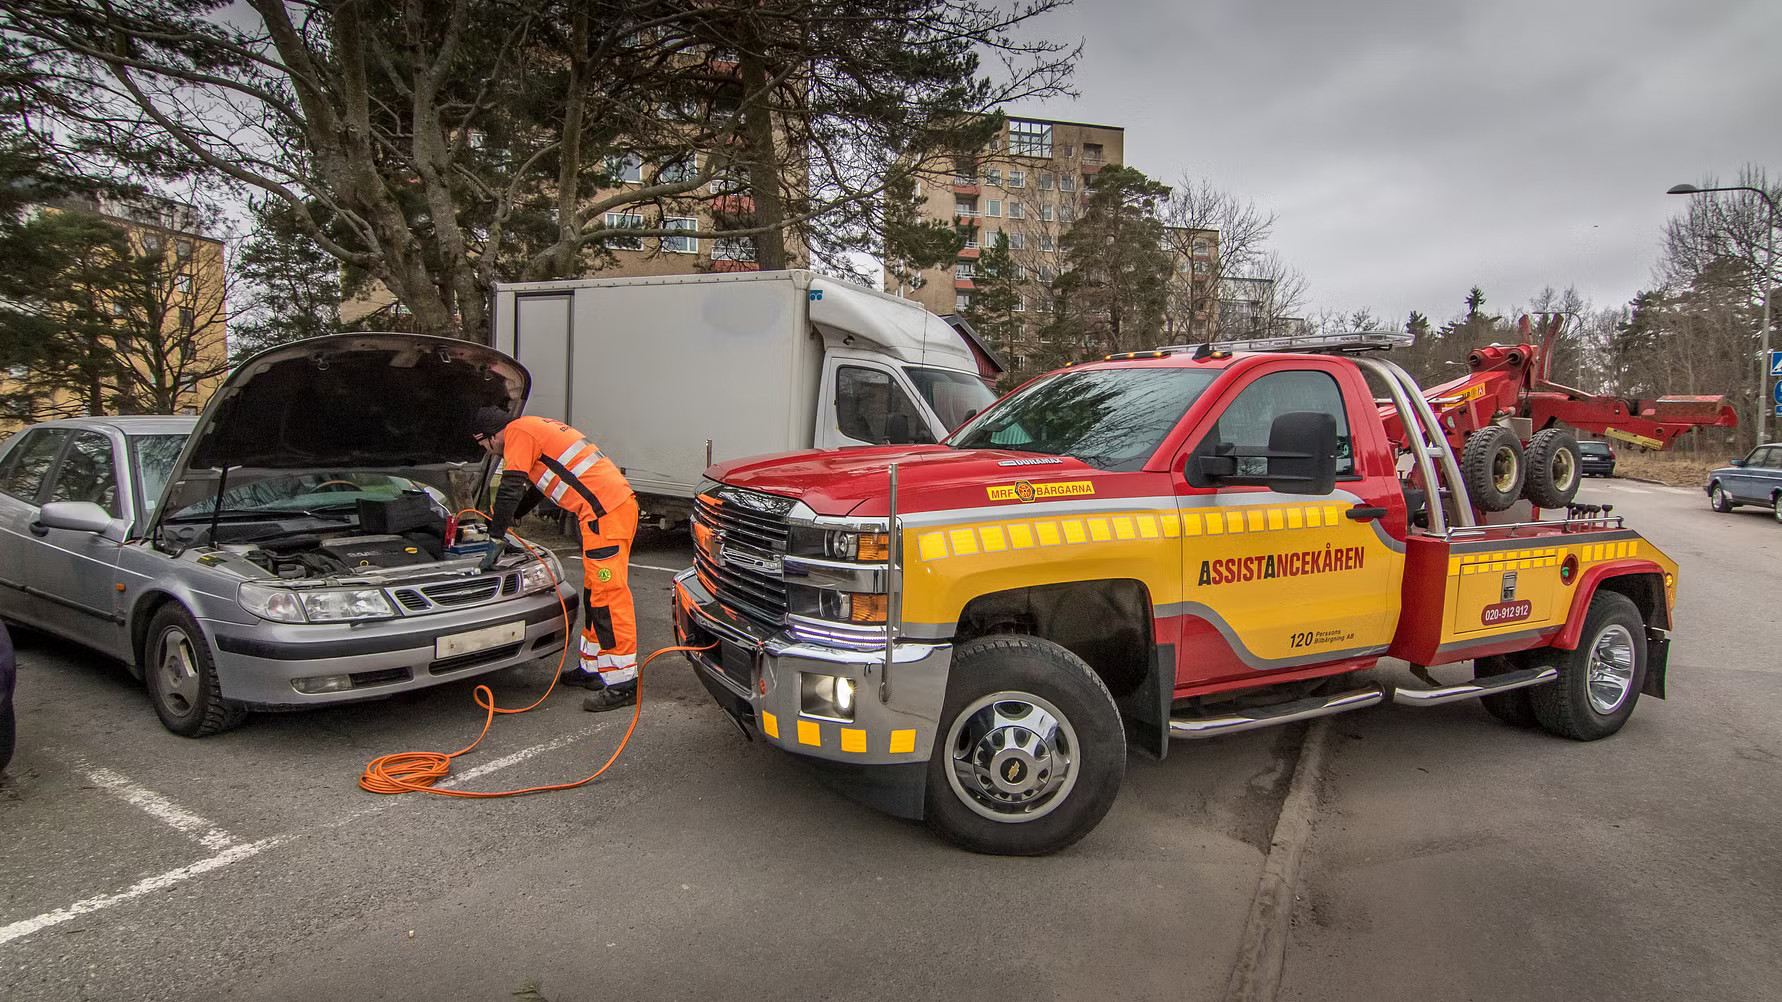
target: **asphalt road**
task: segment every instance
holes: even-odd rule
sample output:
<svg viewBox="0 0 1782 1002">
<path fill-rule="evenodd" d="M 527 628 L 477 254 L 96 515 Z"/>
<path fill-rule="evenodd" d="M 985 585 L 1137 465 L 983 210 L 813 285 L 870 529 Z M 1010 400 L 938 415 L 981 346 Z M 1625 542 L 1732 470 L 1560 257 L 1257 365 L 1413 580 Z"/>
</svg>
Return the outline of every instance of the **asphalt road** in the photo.
<svg viewBox="0 0 1782 1002">
<path fill-rule="evenodd" d="M 195 742 L 167 734 L 123 669 L 59 641 L 20 637 L 20 751 L 0 786 L 0 996 L 9 999 L 507 999 L 530 982 L 545 999 L 790 998 L 909 999 L 1016 993 L 1029 998 L 1214 998 L 1222 988 L 1295 753 L 1297 732 L 1262 732 L 1207 743 L 1159 764 L 1134 755 L 1124 794 L 1098 830 L 1066 853 L 1039 860 L 976 857 L 941 845 L 920 826 L 886 817 L 827 792 L 784 754 L 743 740 L 674 654 L 648 669 L 642 720 L 629 749 L 607 777 L 578 790 L 505 800 L 373 796 L 355 785 L 365 761 L 389 751 L 457 749 L 475 737 L 483 721 L 466 682 L 373 704 L 254 718 L 240 730 Z M 626 730 L 626 714 L 584 714 L 579 690 L 556 694 L 540 711 L 498 720 L 484 746 L 458 760 L 454 775 L 466 788 L 503 789 L 588 776 Z M 633 558 L 644 649 L 671 644 L 667 572 L 690 559 L 679 539 L 646 539 Z M 555 665 L 537 664 L 487 676 L 503 705 L 523 705 L 542 691 Z"/>
<path fill-rule="evenodd" d="M 1765 509 L 1711 513 L 1702 493 L 1635 483 L 1590 481 L 1582 499 L 1609 504 L 1681 564 L 1666 700 L 1643 700 L 1621 734 L 1584 744 L 1500 725 L 1469 704 L 1334 718 L 1321 814 L 1306 857 L 1281 998 L 1295 1000 L 1782 1000 L 1782 724 L 1782 665 L 1775 598 L 1782 589 L 1782 528 Z"/>
<path fill-rule="evenodd" d="M 506 999 L 531 984 L 544 999 L 754 998 L 1219 998 L 1256 885 L 1300 731 L 1259 732 L 1177 747 L 1163 764 L 1133 756 L 1124 793 L 1098 830 L 1062 855 L 1034 860 L 975 857 L 826 791 L 785 755 L 743 741 L 672 654 L 649 669 L 643 718 L 629 751 L 606 777 L 580 790 L 503 800 L 372 796 L 355 785 L 364 762 L 391 750 L 460 748 L 483 723 L 465 682 L 383 702 L 255 719 L 238 731 L 196 742 L 166 734 L 125 672 L 68 644 L 21 637 L 20 753 L 0 785 L 0 996 L 9 999 Z M 1765 513 L 1713 515 L 1699 495 L 1625 483 L 1590 484 L 1586 498 L 1611 502 L 1683 564 L 1669 701 L 1648 701 L 1615 739 L 1583 745 L 1500 726 L 1470 704 L 1336 717 L 1314 838 L 1306 856 L 1283 999 L 1756 999 L 1782 997 L 1779 858 L 1782 673 L 1769 653 L 1782 531 Z M 579 691 L 557 694 L 540 711 L 499 720 L 484 745 L 458 761 L 453 782 L 474 790 L 524 786 L 587 776 L 611 753 L 628 718 L 582 713 Z M 689 559 L 679 539 L 646 538 L 633 561 L 645 650 L 670 643 L 666 572 Z M 523 705 L 542 691 L 555 665 L 535 664 L 488 677 L 504 705 Z"/>
</svg>

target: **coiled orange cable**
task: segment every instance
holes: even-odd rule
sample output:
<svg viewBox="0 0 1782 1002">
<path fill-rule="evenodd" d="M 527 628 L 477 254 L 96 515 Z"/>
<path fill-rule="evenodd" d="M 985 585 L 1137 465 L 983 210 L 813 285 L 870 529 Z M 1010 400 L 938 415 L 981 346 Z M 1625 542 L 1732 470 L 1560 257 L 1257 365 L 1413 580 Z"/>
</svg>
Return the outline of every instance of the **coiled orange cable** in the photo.
<svg viewBox="0 0 1782 1002">
<path fill-rule="evenodd" d="M 699 647 L 673 646 L 654 651 L 638 665 L 637 698 L 630 723 L 617 747 L 603 765 L 589 776 L 570 782 L 498 791 L 471 791 L 435 788 L 434 784 L 449 775 L 452 760 L 475 749 L 487 735 L 495 715 L 525 713 L 541 705 L 553 691 L 567 659 L 571 632 L 569 607 L 557 587 L 559 582 L 549 564 L 531 543 L 514 534 L 532 557 L 543 565 L 558 595 L 565 629 L 565 644 L 556 673 L 546 691 L 533 704 L 518 708 L 502 708 L 495 704 L 492 689 L 480 683 L 473 692 L 475 703 L 486 710 L 485 723 L 477 739 L 462 749 L 449 753 L 425 751 L 392 753 L 372 760 L 361 775 L 358 785 L 370 792 L 390 795 L 413 792 L 468 798 L 497 798 L 576 788 L 591 783 L 615 763 L 629 742 L 641 716 L 643 670 L 658 656 L 670 652 L 710 650 L 716 644 Z M 466 509 L 458 515 L 473 514 L 489 517 L 477 509 Z"/>
</svg>

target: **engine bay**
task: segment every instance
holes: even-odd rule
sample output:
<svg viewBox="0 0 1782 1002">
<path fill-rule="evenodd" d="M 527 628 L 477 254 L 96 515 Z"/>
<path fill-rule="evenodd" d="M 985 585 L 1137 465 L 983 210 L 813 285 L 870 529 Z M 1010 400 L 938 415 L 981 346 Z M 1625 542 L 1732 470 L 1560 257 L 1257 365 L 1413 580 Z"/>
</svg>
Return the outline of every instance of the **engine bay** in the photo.
<svg viewBox="0 0 1782 1002">
<path fill-rule="evenodd" d="M 421 531 L 412 531 L 406 534 L 338 535 L 325 537 L 313 534 L 302 534 L 250 544 L 221 544 L 221 549 L 237 554 L 273 576 L 283 579 L 297 579 L 354 575 L 381 569 L 405 567 L 435 563 L 442 558 L 441 537 Z"/>
</svg>

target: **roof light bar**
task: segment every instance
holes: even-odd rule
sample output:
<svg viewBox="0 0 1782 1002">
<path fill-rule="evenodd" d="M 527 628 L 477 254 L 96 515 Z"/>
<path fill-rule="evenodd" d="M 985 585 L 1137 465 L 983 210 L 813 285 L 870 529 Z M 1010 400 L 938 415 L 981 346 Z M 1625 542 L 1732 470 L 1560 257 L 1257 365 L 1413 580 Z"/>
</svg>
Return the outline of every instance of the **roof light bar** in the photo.
<svg viewBox="0 0 1782 1002">
<path fill-rule="evenodd" d="M 1397 347 L 1408 347 L 1414 343 L 1414 336 L 1405 332 L 1379 331 L 1308 335 L 1293 335 L 1264 338 L 1215 342 L 1214 347 L 1223 350 L 1239 352 L 1350 353 L 1370 351 L 1382 351 Z M 1158 349 L 1162 351 L 1184 351 L 1194 349 L 1194 345 L 1181 345 Z"/>
</svg>

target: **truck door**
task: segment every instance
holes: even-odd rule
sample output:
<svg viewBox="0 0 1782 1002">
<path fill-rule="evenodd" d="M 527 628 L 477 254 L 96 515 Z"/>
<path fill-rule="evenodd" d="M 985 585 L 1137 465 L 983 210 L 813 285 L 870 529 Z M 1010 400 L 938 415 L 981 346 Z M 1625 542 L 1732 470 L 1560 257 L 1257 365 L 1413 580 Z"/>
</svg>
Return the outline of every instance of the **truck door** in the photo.
<svg viewBox="0 0 1782 1002">
<path fill-rule="evenodd" d="M 1385 451 L 1372 443 L 1378 419 L 1348 403 L 1372 399 L 1357 372 L 1309 361 L 1304 368 L 1272 368 L 1228 388 L 1207 418 L 1188 437 L 1174 470 L 1183 524 L 1186 614 L 1201 617 L 1220 634 L 1247 671 L 1286 668 L 1383 653 L 1394 635 L 1403 569 L 1403 542 L 1387 532 L 1387 525 L 1404 525 L 1404 501 L 1388 455 L 1356 457 L 1356 429 L 1364 430 L 1371 451 Z M 1220 486 L 1196 466 L 1196 456 L 1267 449 L 1274 418 L 1301 410 L 1328 413 L 1336 420 L 1339 442 L 1335 493 L 1325 495 L 1278 493 L 1256 487 Z M 1212 667 L 1230 660 L 1199 658 L 1185 642 L 1179 682 L 1229 674 Z M 1239 458 L 1239 475 L 1266 476 L 1266 458 Z"/>
<path fill-rule="evenodd" d="M 932 444 L 936 440 L 929 428 L 929 421 L 907 386 L 894 370 L 869 361 L 831 356 L 826 364 L 822 401 L 818 407 L 817 448 L 833 448 L 877 445 Z"/>
<path fill-rule="evenodd" d="M 524 412 L 528 416 L 539 416 L 571 424 L 572 390 L 571 367 L 574 362 L 571 336 L 572 294 L 524 294 L 516 296 L 512 353 L 529 371 L 532 381 Z"/>
</svg>

